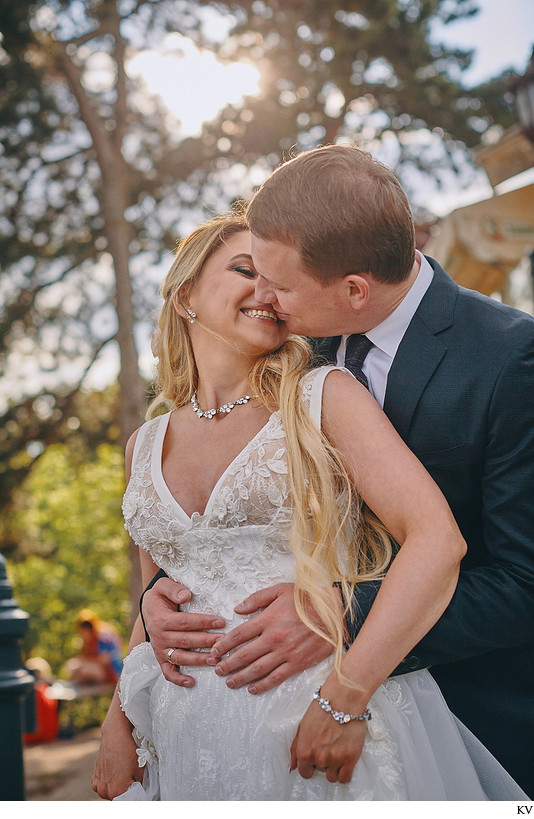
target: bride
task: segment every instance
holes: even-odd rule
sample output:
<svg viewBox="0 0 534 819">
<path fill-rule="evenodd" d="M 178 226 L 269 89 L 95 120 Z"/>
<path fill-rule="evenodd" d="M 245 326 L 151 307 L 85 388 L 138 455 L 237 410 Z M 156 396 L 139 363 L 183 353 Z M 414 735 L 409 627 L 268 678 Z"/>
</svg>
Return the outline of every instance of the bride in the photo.
<svg viewBox="0 0 534 819">
<path fill-rule="evenodd" d="M 257 304 L 248 230 L 243 217 L 235 214 L 210 220 L 182 241 L 162 288 L 164 303 L 159 321 L 159 393 L 145 422 L 125 448 L 128 483 L 123 505 L 126 528 L 139 547 L 145 586 L 160 567 L 194 592 L 184 611 L 213 613 L 213 628 L 220 628 L 222 615 L 229 630 L 245 619 L 233 610 L 237 603 L 256 590 L 281 582 L 294 582 L 299 616 L 335 646 L 334 655 L 263 695 L 252 698 L 245 689 L 231 691 L 209 665 L 198 666 L 194 688 L 182 688 L 165 680 L 138 618 L 118 688 L 102 729 L 102 745 L 91 784 L 102 798 L 181 800 L 470 800 L 525 798 L 522 792 L 474 737 L 466 746 L 456 722 L 428 671 L 387 678 L 442 614 L 454 592 L 465 545 L 443 496 L 363 386 L 345 369 L 325 367 L 310 371 L 308 343 L 290 334 L 268 304 Z M 354 644 L 345 650 L 340 592 L 349 601 L 354 583 L 385 576 L 380 592 Z M 492 782 L 492 792 L 484 791 L 478 774 Z M 477 771 L 469 755 L 474 746 Z M 207 632 L 206 650 L 214 643 Z"/>
</svg>

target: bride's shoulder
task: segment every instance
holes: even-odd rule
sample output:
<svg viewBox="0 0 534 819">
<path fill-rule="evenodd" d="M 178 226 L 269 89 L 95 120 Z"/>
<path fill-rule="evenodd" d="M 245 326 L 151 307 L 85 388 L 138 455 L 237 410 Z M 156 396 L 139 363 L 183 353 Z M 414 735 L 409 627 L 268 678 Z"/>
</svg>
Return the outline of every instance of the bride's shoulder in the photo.
<svg viewBox="0 0 534 819">
<path fill-rule="evenodd" d="M 350 395 L 350 389 L 349 385 L 353 382 L 358 383 L 352 374 L 344 368 L 331 365 L 327 365 L 312 369 L 304 376 L 302 384 L 302 396 L 304 403 L 311 415 L 318 425 L 321 425 L 321 417 L 325 400 L 330 404 L 346 400 L 346 393 L 348 388 Z"/>
<path fill-rule="evenodd" d="M 321 389 L 322 390 L 328 389 L 329 391 L 354 382 L 358 383 L 350 371 L 344 367 L 332 365 L 324 365 L 312 369 L 307 372 L 303 379 L 303 389 L 308 391 Z"/>
<path fill-rule="evenodd" d="M 357 411 L 361 417 L 368 413 L 375 414 L 377 410 L 381 412 L 379 406 L 370 393 L 349 370 L 343 367 L 330 367 L 323 377 L 322 384 L 322 398 L 323 412 L 333 420 L 345 421 L 347 413 Z"/>
</svg>

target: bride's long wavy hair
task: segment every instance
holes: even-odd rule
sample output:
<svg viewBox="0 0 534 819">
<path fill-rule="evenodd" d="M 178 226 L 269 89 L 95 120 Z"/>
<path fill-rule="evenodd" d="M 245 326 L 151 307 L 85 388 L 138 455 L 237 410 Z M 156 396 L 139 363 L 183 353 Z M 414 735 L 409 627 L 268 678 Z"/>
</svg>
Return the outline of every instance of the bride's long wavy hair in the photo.
<svg viewBox="0 0 534 819">
<path fill-rule="evenodd" d="M 381 523 L 361 501 L 349 478 L 341 457 L 312 420 L 301 399 L 302 379 L 310 367 L 311 347 L 303 338 L 291 334 L 280 348 L 259 357 L 249 373 L 250 391 L 272 412 L 279 409 L 285 432 L 290 486 L 294 511 L 290 540 L 296 563 L 295 600 L 299 616 L 309 627 L 329 641 L 335 648 L 335 664 L 339 671 L 344 645 L 344 625 L 336 602 L 334 583 L 340 583 L 345 601 L 351 602 L 354 585 L 364 580 L 383 578 L 393 554 L 392 540 Z M 158 357 L 157 394 L 146 415 L 152 417 L 163 408 L 178 408 L 188 403 L 198 385 L 198 373 L 188 330 L 188 322 L 177 313 L 172 300 L 178 294 L 184 301 L 200 275 L 205 262 L 230 236 L 248 229 L 244 214 L 238 212 L 214 218 L 200 226 L 178 244 L 174 261 L 161 287 L 164 302 L 159 317 L 155 353 Z M 348 602 L 345 614 L 354 615 Z M 346 548 L 335 548 L 342 538 Z M 314 606 L 315 615 L 310 616 L 310 604 Z"/>
</svg>

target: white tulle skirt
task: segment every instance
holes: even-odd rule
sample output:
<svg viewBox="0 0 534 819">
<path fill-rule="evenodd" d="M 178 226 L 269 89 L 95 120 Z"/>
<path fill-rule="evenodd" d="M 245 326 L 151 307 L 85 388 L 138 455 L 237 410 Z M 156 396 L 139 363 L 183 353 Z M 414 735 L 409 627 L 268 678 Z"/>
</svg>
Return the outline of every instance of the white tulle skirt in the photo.
<svg viewBox="0 0 534 819">
<path fill-rule="evenodd" d="M 210 667 L 195 669 L 196 686 L 189 690 L 165 681 L 149 643 L 135 647 L 125 662 L 120 689 L 122 707 L 134 727 L 140 765 L 147 765 L 143 785 L 136 783 L 118 800 L 234 801 L 383 800 L 445 801 L 522 800 L 528 798 L 489 752 L 450 712 L 436 683 L 426 670 L 387 680 L 372 697 L 369 706 L 372 712 L 364 748 L 350 784 L 329 783 L 320 771 L 307 781 L 295 771 L 289 774 L 290 748 L 300 721 L 311 700 L 314 689 L 323 682 L 329 671 L 328 660 L 294 677 L 274 691 L 252 697 L 245 689 L 231 691 Z"/>
</svg>

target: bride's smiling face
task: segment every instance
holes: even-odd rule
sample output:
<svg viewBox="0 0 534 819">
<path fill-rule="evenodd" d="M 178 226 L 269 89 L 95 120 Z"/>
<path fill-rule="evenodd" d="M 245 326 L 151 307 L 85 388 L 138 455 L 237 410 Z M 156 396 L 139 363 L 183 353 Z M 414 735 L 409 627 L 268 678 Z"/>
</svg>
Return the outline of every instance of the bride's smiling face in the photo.
<svg viewBox="0 0 534 819">
<path fill-rule="evenodd" d="M 186 300 L 187 306 L 195 312 L 197 317 L 190 329 L 193 342 L 201 337 L 211 338 L 217 345 L 222 337 L 247 355 L 257 356 L 280 347 L 288 337 L 289 332 L 284 322 L 280 321 L 270 304 L 259 303 L 255 297 L 256 272 L 252 263 L 251 252 L 251 236 L 247 230 L 231 235 L 205 262 L 199 277 Z"/>
</svg>

